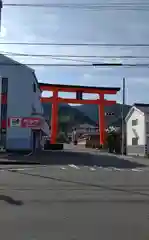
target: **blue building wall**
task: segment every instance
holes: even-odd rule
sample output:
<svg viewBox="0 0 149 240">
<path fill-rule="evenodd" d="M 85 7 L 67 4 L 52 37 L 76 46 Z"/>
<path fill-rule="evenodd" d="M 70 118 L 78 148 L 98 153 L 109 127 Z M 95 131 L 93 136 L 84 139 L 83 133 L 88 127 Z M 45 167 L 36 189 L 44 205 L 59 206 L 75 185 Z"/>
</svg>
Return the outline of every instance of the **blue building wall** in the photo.
<svg viewBox="0 0 149 240">
<path fill-rule="evenodd" d="M 24 65 L 19 65 L 11 59 L 8 58 L 0 54 L 0 63 L 7 63 L 0 65 L 0 76 L 8 78 L 8 96 L 7 105 L 8 103 L 7 112 L 7 117 L 31 117 L 33 110 L 39 114 L 37 115 L 43 115 L 43 109 L 40 100 L 40 91 L 38 87 L 35 76 L 32 69 Z M 6 149 L 32 149 L 32 129 L 25 129 L 16 127 L 12 127 L 7 129 L 6 144 Z M 33 83 L 36 83 L 36 92 L 33 91 Z"/>
</svg>

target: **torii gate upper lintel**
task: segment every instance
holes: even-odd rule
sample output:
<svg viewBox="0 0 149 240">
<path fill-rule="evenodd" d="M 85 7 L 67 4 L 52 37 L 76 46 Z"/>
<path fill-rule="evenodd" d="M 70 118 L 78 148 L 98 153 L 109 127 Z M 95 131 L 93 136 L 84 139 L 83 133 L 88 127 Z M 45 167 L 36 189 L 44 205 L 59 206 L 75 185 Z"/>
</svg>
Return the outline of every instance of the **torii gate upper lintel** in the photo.
<svg viewBox="0 0 149 240">
<path fill-rule="evenodd" d="M 105 119 L 104 106 L 109 105 L 116 104 L 116 101 L 106 100 L 104 96 L 106 94 L 116 94 L 119 90 L 120 92 L 120 88 L 104 87 L 83 86 L 71 85 L 52 84 L 44 83 L 39 83 L 39 88 L 40 86 L 41 91 L 52 91 L 54 96 L 50 97 L 41 97 L 41 101 L 46 103 L 51 102 L 52 104 L 51 125 L 51 141 L 50 139 L 51 144 L 55 144 L 56 142 L 57 135 L 58 121 L 58 104 L 61 103 L 83 104 L 97 104 L 99 108 L 99 116 L 100 136 L 100 144 L 104 146 L 105 138 Z M 59 92 L 69 92 L 76 93 L 76 97 L 75 99 L 71 98 L 60 98 L 58 95 Z M 83 93 L 87 93 L 98 94 L 99 98 L 95 100 L 87 99 L 83 99 Z"/>
</svg>

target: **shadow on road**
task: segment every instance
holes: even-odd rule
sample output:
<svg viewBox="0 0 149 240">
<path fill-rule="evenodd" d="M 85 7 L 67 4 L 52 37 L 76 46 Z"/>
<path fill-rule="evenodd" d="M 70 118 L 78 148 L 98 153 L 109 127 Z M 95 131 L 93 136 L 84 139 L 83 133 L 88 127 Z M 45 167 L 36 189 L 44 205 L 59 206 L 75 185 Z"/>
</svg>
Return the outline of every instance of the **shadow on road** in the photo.
<svg viewBox="0 0 149 240">
<path fill-rule="evenodd" d="M 23 205 L 23 202 L 19 200 L 15 200 L 12 198 L 8 196 L 4 195 L 0 195 L 0 202 L 1 200 L 6 202 L 12 205 L 21 206 Z"/>
<path fill-rule="evenodd" d="M 21 163 L 34 163 L 46 165 L 65 165 L 72 164 L 80 166 L 82 165 L 85 166 L 94 166 L 109 167 L 113 167 L 121 169 L 128 169 L 144 167 L 146 166 L 144 164 L 140 164 L 136 162 L 132 162 L 128 160 L 114 156 L 111 156 L 99 154 L 94 154 L 87 152 L 76 152 L 66 151 L 54 152 L 44 151 L 46 152 L 39 153 L 34 156 L 25 157 L 25 156 L 18 155 L 13 156 L 9 156 L 8 160 L 14 160 L 19 161 L 19 165 Z"/>
</svg>

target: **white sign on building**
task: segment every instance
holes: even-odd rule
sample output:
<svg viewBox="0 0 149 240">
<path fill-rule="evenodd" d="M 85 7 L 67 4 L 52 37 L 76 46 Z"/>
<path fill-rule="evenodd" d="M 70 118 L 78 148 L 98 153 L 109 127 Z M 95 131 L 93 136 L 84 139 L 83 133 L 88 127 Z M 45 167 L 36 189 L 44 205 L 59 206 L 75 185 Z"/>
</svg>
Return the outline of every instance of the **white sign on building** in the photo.
<svg viewBox="0 0 149 240">
<path fill-rule="evenodd" d="M 22 119 L 22 118 L 15 117 L 17 118 L 13 117 L 11 118 L 10 119 L 10 127 L 21 127 Z"/>
</svg>

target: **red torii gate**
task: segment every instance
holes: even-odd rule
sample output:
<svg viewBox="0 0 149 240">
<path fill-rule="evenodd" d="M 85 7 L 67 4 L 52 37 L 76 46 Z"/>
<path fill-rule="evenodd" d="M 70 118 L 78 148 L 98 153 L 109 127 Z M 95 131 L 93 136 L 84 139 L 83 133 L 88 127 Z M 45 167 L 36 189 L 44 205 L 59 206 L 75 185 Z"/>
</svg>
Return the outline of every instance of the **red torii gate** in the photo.
<svg viewBox="0 0 149 240">
<path fill-rule="evenodd" d="M 104 106 L 109 105 L 116 104 L 116 101 L 107 100 L 104 98 L 104 94 L 116 94 L 120 89 L 121 88 L 97 87 L 87 86 L 67 85 L 53 84 L 43 83 L 39 83 L 39 88 L 40 86 L 41 91 L 52 91 L 54 96 L 50 97 L 41 97 L 41 101 L 45 103 L 51 102 L 52 104 L 51 126 L 51 144 L 55 144 L 56 142 L 58 123 L 58 104 L 61 103 L 83 104 L 97 104 L 99 107 L 99 116 L 100 136 L 100 144 L 103 145 L 105 141 L 105 119 Z M 69 98 L 62 98 L 58 96 L 59 91 L 60 92 L 69 92 L 76 93 L 76 97 L 75 99 Z M 97 94 L 99 95 L 99 99 L 94 100 L 84 99 L 82 97 L 84 92 L 85 93 Z"/>
</svg>

